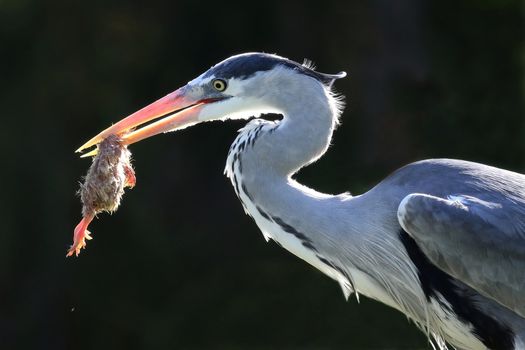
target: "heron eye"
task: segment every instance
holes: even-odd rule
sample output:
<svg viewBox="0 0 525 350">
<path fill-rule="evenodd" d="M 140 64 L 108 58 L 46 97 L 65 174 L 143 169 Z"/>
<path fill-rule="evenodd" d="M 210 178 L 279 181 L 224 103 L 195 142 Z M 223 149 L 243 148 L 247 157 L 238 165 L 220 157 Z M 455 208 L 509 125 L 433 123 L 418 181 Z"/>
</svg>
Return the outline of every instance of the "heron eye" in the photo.
<svg viewBox="0 0 525 350">
<path fill-rule="evenodd" d="M 227 84 L 224 80 L 220 79 L 215 79 L 212 83 L 213 87 L 218 91 L 222 92 L 223 91 L 227 88 Z"/>
</svg>

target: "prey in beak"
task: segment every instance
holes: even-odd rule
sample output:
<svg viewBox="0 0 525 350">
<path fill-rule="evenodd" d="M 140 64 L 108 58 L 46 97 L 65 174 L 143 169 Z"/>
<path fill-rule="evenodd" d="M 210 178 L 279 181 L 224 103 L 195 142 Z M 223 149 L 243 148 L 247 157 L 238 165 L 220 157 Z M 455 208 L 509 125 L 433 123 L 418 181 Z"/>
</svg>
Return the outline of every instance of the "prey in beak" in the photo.
<svg viewBox="0 0 525 350">
<path fill-rule="evenodd" d="M 74 230 L 73 243 L 66 256 L 79 255 L 81 249 L 86 247 L 86 240 L 91 240 L 92 238 L 88 230 L 88 226 L 97 214 L 104 211 L 111 213 L 115 211 L 119 206 L 126 187 L 134 187 L 136 180 L 134 171 L 131 164 L 131 155 L 126 146 L 122 145 L 122 140 L 117 136 L 113 134 L 105 138 L 98 147 L 100 151 L 94 159 L 83 182 L 80 187 L 79 194 L 83 205 L 82 212 L 83 218 Z"/>
<path fill-rule="evenodd" d="M 74 243 L 67 255 L 77 254 L 85 245 L 85 240 L 90 238 L 87 225 L 99 211 L 114 211 L 117 207 L 124 189 L 134 184 L 135 180 L 130 171 L 128 146 L 132 144 L 155 135 L 181 129 L 196 124 L 207 121 L 233 119 L 247 119 L 265 113 L 279 113 L 284 115 L 290 100 L 308 93 L 321 94 L 325 99 L 329 94 L 329 88 L 334 80 L 344 76 L 344 74 L 332 75 L 322 74 L 297 63 L 275 55 L 256 53 L 248 53 L 231 57 L 214 66 L 186 85 L 132 114 L 106 129 L 78 148 L 77 152 L 87 151 L 82 157 L 95 156 L 82 190 L 82 200 L 84 207 L 92 208 L 84 211 L 84 218 L 75 230 Z M 111 138 L 115 138 L 115 152 L 125 156 L 108 156 L 109 147 L 107 141 Z M 93 181 L 98 175 L 103 181 Z"/>
<path fill-rule="evenodd" d="M 66 256 L 79 255 L 80 251 L 86 246 L 86 240 L 92 239 L 88 226 L 98 213 L 103 212 L 113 213 L 119 206 L 126 187 L 132 188 L 136 182 L 135 174 L 131 164 L 131 154 L 126 146 L 152 136 L 182 128 L 198 123 L 201 110 L 204 106 L 227 98 L 216 93 L 206 94 L 208 98 L 197 98 L 193 96 L 203 96 L 202 89 L 193 88 L 188 85 L 173 92 L 123 119 L 100 133 L 87 142 L 76 151 L 80 152 L 91 147 L 96 146 L 93 150 L 82 155 L 82 157 L 95 156 L 79 191 L 83 208 L 82 212 L 83 218 L 74 230 L 73 243 Z M 143 128 L 136 128 L 145 124 Z"/>
</svg>

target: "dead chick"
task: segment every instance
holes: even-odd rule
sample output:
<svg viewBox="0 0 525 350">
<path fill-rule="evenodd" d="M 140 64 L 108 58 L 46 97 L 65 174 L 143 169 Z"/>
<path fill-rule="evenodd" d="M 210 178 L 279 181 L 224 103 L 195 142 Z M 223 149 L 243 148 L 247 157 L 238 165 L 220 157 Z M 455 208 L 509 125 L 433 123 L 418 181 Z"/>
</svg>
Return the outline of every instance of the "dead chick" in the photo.
<svg viewBox="0 0 525 350">
<path fill-rule="evenodd" d="M 123 196 L 125 187 L 134 187 L 136 182 L 135 174 L 131 164 L 131 154 L 120 138 L 115 135 L 110 135 L 98 144 L 98 150 L 80 188 L 79 192 L 81 200 L 83 206 L 82 211 L 83 218 L 74 230 L 73 244 L 69 249 L 66 256 L 79 255 L 81 249 L 86 247 L 86 240 L 92 240 L 91 234 L 87 229 L 90 223 L 97 214 L 101 212 L 107 212 L 111 213 L 117 210 Z"/>
</svg>

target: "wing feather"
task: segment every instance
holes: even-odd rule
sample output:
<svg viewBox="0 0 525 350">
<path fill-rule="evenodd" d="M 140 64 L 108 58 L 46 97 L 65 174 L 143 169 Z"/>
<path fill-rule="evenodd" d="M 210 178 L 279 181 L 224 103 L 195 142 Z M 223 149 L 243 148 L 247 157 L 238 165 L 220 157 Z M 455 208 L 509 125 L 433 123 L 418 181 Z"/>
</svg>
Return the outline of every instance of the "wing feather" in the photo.
<svg viewBox="0 0 525 350">
<path fill-rule="evenodd" d="M 450 275 L 477 290 L 477 291 L 525 317 L 525 210 L 520 204 L 507 201 L 501 203 L 489 202 L 471 196 L 455 195 L 444 198 L 423 194 L 414 193 L 405 197 L 398 207 L 398 219 L 401 225 L 415 240 L 422 250 L 435 265 Z"/>
</svg>

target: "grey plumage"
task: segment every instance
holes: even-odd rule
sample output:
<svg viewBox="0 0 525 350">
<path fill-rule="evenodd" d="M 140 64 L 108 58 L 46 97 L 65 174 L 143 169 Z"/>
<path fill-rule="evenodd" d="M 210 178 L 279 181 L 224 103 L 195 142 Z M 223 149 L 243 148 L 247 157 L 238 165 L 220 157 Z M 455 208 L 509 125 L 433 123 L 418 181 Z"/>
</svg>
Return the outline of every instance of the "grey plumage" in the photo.
<svg viewBox="0 0 525 350">
<path fill-rule="evenodd" d="M 404 199 L 398 211 L 400 223 L 415 240 L 432 262 L 444 271 L 467 284 L 481 293 L 514 311 L 523 317 L 525 313 L 524 293 L 525 289 L 525 223 L 525 176 L 515 173 L 479 164 L 448 160 L 423 163 L 439 176 L 444 176 L 448 183 L 456 183 L 452 188 L 439 188 L 429 189 L 423 194 L 411 194 Z"/>
<path fill-rule="evenodd" d="M 292 175 L 302 167 L 319 158 L 328 148 L 334 128 L 338 121 L 340 103 L 326 87 L 289 70 L 284 72 L 270 72 L 253 77 L 252 84 L 245 82 L 243 93 L 247 96 L 257 95 L 261 86 L 270 87 L 263 97 L 285 117 L 277 123 L 256 119 L 243 129 L 230 150 L 226 170 L 234 185 L 236 181 L 242 183 L 238 195 L 246 210 L 253 217 L 265 236 L 279 242 L 284 247 L 338 281 L 347 295 L 354 291 L 381 301 L 405 313 L 436 339 L 436 344 L 444 349 L 446 341 L 458 348 L 470 349 L 520 347 L 525 333 L 525 320 L 521 312 L 524 290 L 523 279 L 519 279 L 524 255 L 507 258 L 507 263 L 500 265 L 490 259 L 483 261 L 490 253 L 490 241 L 500 246 L 493 250 L 503 254 L 507 246 L 515 245 L 517 254 L 525 245 L 523 225 L 525 208 L 524 176 L 479 164 L 454 160 L 430 160 L 412 164 L 399 170 L 365 194 L 354 197 L 347 194 L 331 195 L 319 193 L 294 181 Z M 424 216 L 426 206 L 418 207 L 414 193 L 465 201 L 485 206 L 487 213 L 475 224 L 484 229 L 483 238 L 476 240 L 480 250 L 473 249 L 474 242 L 466 236 L 462 244 L 453 232 L 442 233 Z M 435 265 L 436 270 L 445 272 L 451 276 L 449 294 L 442 291 L 427 295 L 417 267 L 398 236 L 403 227 L 416 241 L 418 246 Z M 287 228 L 271 219 L 276 216 L 284 219 L 287 225 L 309 238 L 306 246 L 300 239 L 296 242 Z M 434 211 L 435 219 L 442 222 L 443 230 L 454 226 L 451 215 L 444 211 Z M 418 226 L 416 230 L 416 223 L 430 225 L 434 230 Z M 469 306 L 472 310 L 457 310 L 461 304 Z M 256 127 L 260 132 L 254 142 L 253 133 Z M 488 214 L 498 209 L 501 214 Z M 252 146 L 240 148 L 245 142 Z M 398 208 L 402 201 L 405 211 Z"/>
<path fill-rule="evenodd" d="M 246 212 L 253 218 L 267 240 L 271 239 L 337 281 L 347 298 L 354 292 L 378 300 L 406 314 L 443 350 L 449 344 L 459 349 L 525 349 L 525 287 L 523 275 L 525 260 L 525 175 L 465 161 L 441 159 L 422 161 L 403 167 L 364 194 L 355 196 L 345 193 L 335 195 L 320 193 L 297 182 L 292 178 L 298 170 L 320 158 L 328 148 L 343 105 L 341 99 L 330 90 L 335 80 L 344 77 L 344 73 L 333 75 L 316 72 L 312 68 L 275 55 L 251 53 L 234 56 L 213 67 L 181 88 L 114 125 L 86 143 L 80 150 L 93 145 L 102 138 L 178 110 L 183 111 L 122 136 L 128 144 L 162 132 L 177 130 L 203 121 L 254 117 L 264 113 L 279 113 L 283 120 L 272 122 L 261 119 L 252 120 L 242 129 L 229 151 L 225 170 Z"/>
</svg>

